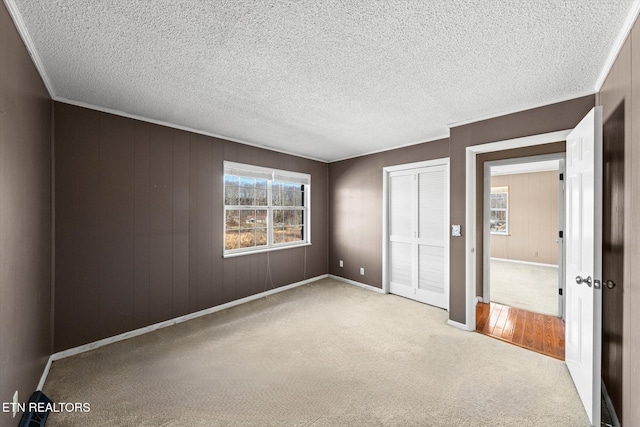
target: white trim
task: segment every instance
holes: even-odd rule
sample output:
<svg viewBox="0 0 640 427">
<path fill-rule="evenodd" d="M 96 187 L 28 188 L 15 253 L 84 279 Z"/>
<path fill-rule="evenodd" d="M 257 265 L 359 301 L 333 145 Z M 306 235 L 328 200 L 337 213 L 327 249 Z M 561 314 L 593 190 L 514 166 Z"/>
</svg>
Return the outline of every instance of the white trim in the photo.
<svg viewBox="0 0 640 427">
<path fill-rule="evenodd" d="M 555 160 L 541 161 L 537 161 L 530 163 L 511 165 L 503 165 L 492 167 L 491 176 L 512 175 L 531 173 L 547 172 L 552 171 L 559 171 L 559 162 L 556 158 Z M 514 166 L 519 166 L 516 168 L 512 167 Z"/>
<path fill-rule="evenodd" d="M 476 153 L 468 148 L 466 150 L 466 181 L 465 185 L 466 205 L 465 227 L 466 231 L 465 236 L 465 296 L 465 314 L 466 330 L 474 330 L 476 322 L 474 299 L 476 295 L 476 266 L 475 245 L 476 239 L 475 222 L 477 217 L 476 206 L 476 187 L 475 183 L 476 167 Z"/>
<path fill-rule="evenodd" d="M 37 386 L 36 391 L 42 391 L 43 388 L 51 367 L 53 360 L 53 355 L 50 355 L 45 366 L 43 373 L 39 382 Z"/>
<path fill-rule="evenodd" d="M 554 142 L 564 141 L 572 129 L 499 141 L 466 147 L 466 216 L 465 269 L 466 295 L 465 302 L 466 314 L 465 319 L 468 330 L 474 330 L 476 318 L 475 313 L 476 265 L 475 252 L 476 230 L 475 224 L 476 218 L 476 158 L 477 154 L 549 143 Z"/>
<path fill-rule="evenodd" d="M 630 9 L 622 27 L 612 47 L 595 84 L 594 89 L 596 93 L 600 91 L 615 62 L 637 19 L 640 12 L 640 1 L 637 0 L 632 2 Z"/>
<path fill-rule="evenodd" d="M 566 156 L 564 152 L 557 152 L 559 153 L 554 153 L 521 157 L 496 160 L 484 162 L 492 168 L 492 167 L 510 165 L 515 165 L 531 163 L 535 163 L 558 160 L 556 161 L 564 160 Z M 557 168 L 545 170 L 548 171 L 555 171 L 561 174 L 561 172 L 559 163 Z M 509 172 L 507 175 L 522 173 L 531 173 L 531 171 L 526 171 L 522 172 Z M 492 172 L 489 176 L 494 176 Z M 556 142 L 564 141 L 563 139 Z"/>
<path fill-rule="evenodd" d="M 422 161 L 404 164 L 388 166 L 383 168 L 383 171 L 387 173 L 421 168 L 433 166 L 445 165 L 449 165 L 449 157 L 445 157 L 441 158 Z"/>
<path fill-rule="evenodd" d="M 388 263 L 388 239 L 389 235 L 388 212 L 389 172 L 383 168 L 383 172 L 382 176 L 383 184 L 382 207 L 382 290 L 385 294 L 390 292 Z"/>
<path fill-rule="evenodd" d="M 222 256 L 224 258 L 232 258 L 247 255 L 272 252 L 275 251 L 289 249 L 312 246 L 312 243 L 303 242 L 305 243 L 284 243 L 278 244 L 279 246 L 266 247 L 263 249 L 254 249 L 256 250 L 248 249 L 243 250 L 238 248 L 237 252 L 224 253 Z M 223 242 L 223 248 L 224 246 L 224 240 Z"/>
<path fill-rule="evenodd" d="M 76 101 L 61 97 L 51 97 L 54 101 L 107 113 L 119 116 L 159 125 L 171 128 L 211 137 L 263 149 L 270 151 L 321 162 L 326 164 L 330 163 L 330 161 L 287 151 L 256 143 L 246 141 L 189 127 L 175 124 L 161 120 L 153 119 L 130 113 L 125 112 L 111 108 L 98 106 L 84 102 Z"/>
<path fill-rule="evenodd" d="M 519 260 L 509 259 L 494 257 L 490 257 L 490 260 L 495 260 L 499 261 L 515 263 L 522 264 L 545 267 L 558 268 L 559 268 L 559 265 L 551 264 L 541 263 L 526 261 Z"/>
<path fill-rule="evenodd" d="M 54 99 L 55 95 L 51 81 L 47 74 L 44 66 L 33 41 L 28 33 L 26 25 L 18 8 L 15 4 L 14 0 L 4 0 L 4 2 L 10 15 L 23 42 L 41 78 L 50 98 Z"/>
<path fill-rule="evenodd" d="M 483 297 L 481 296 L 476 296 L 475 299 L 475 304 L 477 307 L 477 304 L 483 302 Z M 466 328 L 466 325 L 465 326 Z"/>
<path fill-rule="evenodd" d="M 68 357 L 83 353 L 88 351 L 131 338 L 200 317 L 227 309 L 259 299 L 317 281 L 329 277 L 328 273 L 319 276 L 272 289 L 253 295 L 216 306 L 158 323 L 103 339 L 55 353 L 50 356 L 38 386 L 38 391 L 43 388 L 51 366 L 52 362 Z"/>
<path fill-rule="evenodd" d="M 566 257 L 564 237 L 558 236 L 557 240 L 558 244 L 557 250 L 559 255 L 558 264 L 558 282 L 561 293 L 559 300 L 558 312 L 560 317 L 565 320 L 566 297 L 565 260 Z M 563 177 L 562 181 L 558 180 L 558 199 L 559 215 L 558 219 L 559 229 L 562 230 L 563 236 L 567 229 L 565 210 L 566 209 L 565 202 L 565 181 L 564 176 L 566 176 L 565 170 L 566 158 L 566 150 L 565 152 L 565 159 L 559 160 L 559 173 L 562 173 Z"/>
<path fill-rule="evenodd" d="M 343 282 L 352 285 L 363 288 L 370 291 L 375 291 L 373 292 L 384 294 L 388 293 L 383 290 L 383 289 L 366 284 L 349 279 L 338 276 L 331 274 L 327 275 L 331 279 Z"/>
<path fill-rule="evenodd" d="M 447 322 L 447 324 L 454 327 L 468 332 L 475 331 L 475 325 L 473 329 L 469 329 L 467 325 L 448 319 Z"/>
</svg>

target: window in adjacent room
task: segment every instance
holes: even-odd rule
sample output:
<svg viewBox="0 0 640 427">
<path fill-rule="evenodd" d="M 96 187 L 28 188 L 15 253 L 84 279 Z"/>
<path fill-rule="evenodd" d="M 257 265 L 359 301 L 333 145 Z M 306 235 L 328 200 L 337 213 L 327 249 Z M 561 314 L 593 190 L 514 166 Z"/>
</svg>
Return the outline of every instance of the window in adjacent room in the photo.
<svg viewBox="0 0 640 427">
<path fill-rule="evenodd" d="M 508 187 L 504 186 L 505 187 L 492 187 L 490 197 L 490 230 L 492 234 L 501 234 L 505 235 L 508 234 Z"/>
<path fill-rule="evenodd" d="M 224 162 L 224 237 L 224 252 L 225 256 L 310 244 L 310 208 L 310 175 L 231 162 Z"/>
</svg>

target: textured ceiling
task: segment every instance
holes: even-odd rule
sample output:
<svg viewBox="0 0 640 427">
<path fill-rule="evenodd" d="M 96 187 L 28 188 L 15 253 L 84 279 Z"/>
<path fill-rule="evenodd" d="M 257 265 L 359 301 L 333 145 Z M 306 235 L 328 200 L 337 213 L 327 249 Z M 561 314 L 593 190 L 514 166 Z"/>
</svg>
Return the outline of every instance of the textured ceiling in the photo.
<svg viewBox="0 0 640 427">
<path fill-rule="evenodd" d="M 107 0 L 5 0 L 24 23 L 23 36 L 31 40 L 33 53 L 54 98 L 91 105 L 299 155 L 329 161 L 447 136 L 450 124 L 523 109 L 591 93 L 631 9 L 633 0 L 597 1 L 579 0 L 443 0 L 435 1 L 277 0 L 153 1 Z"/>
</svg>

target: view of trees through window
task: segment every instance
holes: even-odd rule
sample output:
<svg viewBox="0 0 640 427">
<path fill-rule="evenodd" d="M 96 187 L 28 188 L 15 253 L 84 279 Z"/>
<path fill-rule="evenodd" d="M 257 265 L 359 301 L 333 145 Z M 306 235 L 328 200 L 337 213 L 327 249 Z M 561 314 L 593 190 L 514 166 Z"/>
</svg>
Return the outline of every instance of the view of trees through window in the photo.
<svg viewBox="0 0 640 427">
<path fill-rule="evenodd" d="M 492 187 L 490 197 L 490 232 L 496 234 L 508 234 L 508 187 Z"/>
<path fill-rule="evenodd" d="M 304 231 L 305 209 L 304 198 L 305 184 L 278 181 L 225 174 L 225 250 L 229 251 L 241 249 L 267 247 L 280 244 L 305 241 Z"/>
</svg>

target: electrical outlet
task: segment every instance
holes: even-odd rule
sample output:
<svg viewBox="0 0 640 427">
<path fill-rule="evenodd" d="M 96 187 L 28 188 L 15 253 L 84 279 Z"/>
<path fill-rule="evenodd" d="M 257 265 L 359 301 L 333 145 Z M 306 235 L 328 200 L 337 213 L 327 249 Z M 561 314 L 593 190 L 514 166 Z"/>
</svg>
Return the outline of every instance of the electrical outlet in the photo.
<svg viewBox="0 0 640 427">
<path fill-rule="evenodd" d="M 539 255 L 538 251 L 534 251 L 533 255 L 534 257 L 538 257 Z"/>
<path fill-rule="evenodd" d="M 339 262 L 339 266 L 342 268 L 344 266 L 343 261 L 344 260 L 340 260 Z"/>
<path fill-rule="evenodd" d="M 365 274 L 364 270 L 365 269 L 361 267 L 360 270 L 360 275 L 364 275 Z"/>
<path fill-rule="evenodd" d="M 16 415 L 18 410 L 19 405 L 18 391 L 16 390 L 13 396 L 12 405 L 12 410 L 14 419 Z"/>
</svg>

